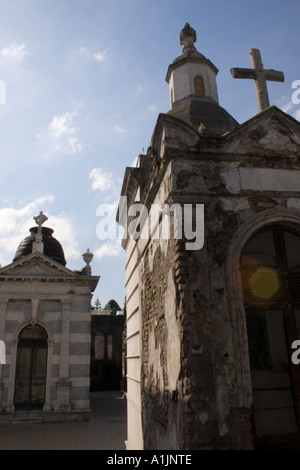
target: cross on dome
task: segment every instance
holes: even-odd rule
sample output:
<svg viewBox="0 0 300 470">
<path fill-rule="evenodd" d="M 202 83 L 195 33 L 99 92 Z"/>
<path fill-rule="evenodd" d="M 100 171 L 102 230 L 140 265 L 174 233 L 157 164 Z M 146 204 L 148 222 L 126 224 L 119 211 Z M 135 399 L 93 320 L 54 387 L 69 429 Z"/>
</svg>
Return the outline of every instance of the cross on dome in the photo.
<svg viewBox="0 0 300 470">
<path fill-rule="evenodd" d="M 35 221 L 38 226 L 38 233 L 41 233 L 41 228 L 43 224 L 48 218 L 41 210 L 39 214 L 40 215 L 33 217 Z"/>
</svg>

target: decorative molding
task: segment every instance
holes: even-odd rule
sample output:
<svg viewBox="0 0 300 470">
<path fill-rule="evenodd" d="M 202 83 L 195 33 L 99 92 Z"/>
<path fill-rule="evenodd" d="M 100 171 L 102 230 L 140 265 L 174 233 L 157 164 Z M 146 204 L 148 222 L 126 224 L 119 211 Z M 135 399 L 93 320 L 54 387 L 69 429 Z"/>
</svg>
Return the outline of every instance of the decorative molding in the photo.
<svg viewBox="0 0 300 470">
<path fill-rule="evenodd" d="M 71 300 L 62 299 L 61 302 L 62 312 L 66 312 L 71 310 Z"/>
<path fill-rule="evenodd" d="M 31 300 L 31 325 L 34 326 L 36 325 L 37 321 L 38 310 L 39 304 L 39 299 L 34 299 L 36 298 L 32 299 Z"/>
</svg>

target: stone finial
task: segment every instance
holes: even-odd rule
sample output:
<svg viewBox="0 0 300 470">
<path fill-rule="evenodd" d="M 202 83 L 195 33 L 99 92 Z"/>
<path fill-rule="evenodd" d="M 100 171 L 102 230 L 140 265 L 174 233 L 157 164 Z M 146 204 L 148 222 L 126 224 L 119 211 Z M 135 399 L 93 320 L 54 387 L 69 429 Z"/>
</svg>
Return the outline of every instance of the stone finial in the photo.
<svg viewBox="0 0 300 470">
<path fill-rule="evenodd" d="M 49 219 L 48 218 L 41 210 L 39 214 L 40 215 L 33 217 L 33 218 L 38 226 L 38 230 L 35 236 L 35 240 L 33 243 L 32 248 L 32 252 L 37 251 L 41 253 L 45 252 L 44 251 L 44 245 L 42 241 L 42 226 L 45 221 Z"/>
<path fill-rule="evenodd" d="M 38 233 L 41 233 L 41 228 L 43 224 L 48 218 L 41 210 L 39 214 L 39 215 L 34 217 L 34 219 L 36 223 L 38 226 Z"/>
<path fill-rule="evenodd" d="M 90 264 L 92 260 L 94 255 L 90 252 L 89 247 L 86 252 L 82 255 L 85 262 L 86 262 L 86 266 L 83 269 L 84 273 L 88 275 L 91 275 L 91 269 Z"/>
<path fill-rule="evenodd" d="M 194 51 L 196 51 L 196 47 L 195 49 L 194 44 L 195 43 L 197 39 L 196 32 L 193 28 L 190 27 L 189 23 L 186 23 L 185 27 L 181 30 L 180 35 L 180 45 L 183 45 L 183 52 Z"/>
</svg>

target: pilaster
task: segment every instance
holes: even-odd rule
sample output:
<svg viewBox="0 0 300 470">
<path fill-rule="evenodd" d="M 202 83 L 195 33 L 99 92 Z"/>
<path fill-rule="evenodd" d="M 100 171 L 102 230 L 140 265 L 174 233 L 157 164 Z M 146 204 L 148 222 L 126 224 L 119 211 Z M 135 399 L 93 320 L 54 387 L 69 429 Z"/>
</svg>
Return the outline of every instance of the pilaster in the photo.
<svg viewBox="0 0 300 470">
<path fill-rule="evenodd" d="M 65 300 L 61 300 L 62 312 L 61 332 L 60 347 L 60 368 L 59 379 L 56 383 L 57 391 L 57 402 L 54 410 L 63 410 L 67 411 L 71 409 L 70 402 L 70 394 L 71 382 L 69 379 L 69 360 L 70 328 L 71 301 Z"/>
</svg>

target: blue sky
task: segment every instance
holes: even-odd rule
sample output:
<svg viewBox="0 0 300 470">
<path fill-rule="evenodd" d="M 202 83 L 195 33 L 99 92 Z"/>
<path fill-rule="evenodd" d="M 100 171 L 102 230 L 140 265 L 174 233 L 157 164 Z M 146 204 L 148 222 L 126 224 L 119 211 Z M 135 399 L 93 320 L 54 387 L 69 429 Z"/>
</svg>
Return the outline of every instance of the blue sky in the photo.
<svg viewBox="0 0 300 470">
<path fill-rule="evenodd" d="M 1 139 L 0 144 L 1 171 L 0 176 L 2 198 L 0 202 L 0 265 L 11 263 L 19 242 L 29 234 L 28 229 L 34 225 L 33 217 L 43 210 L 49 218 L 46 224 L 55 230 L 54 236 L 62 243 L 69 268 L 79 270 L 84 266 L 82 255 L 88 247 L 94 254 L 92 268 L 93 274 L 102 276 L 92 302 L 99 296 L 103 307 L 111 297 L 116 299 L 122 308 L 124 301 L 125 255 L 118 240 L 99 240 L 96 229 L 100 219 L 96 212 L 99 204 L 117 204 L 125 168 L 132 165 L 137 155 L 147 150 L 158 115 L 169 110 L 169 91 L 165 79 L 168 66 L 181 52 L 179 33 L 187 21 L 197 32 L 196 49 L 210 59 L 219 70 L 217 81 L 220 103 L 240 124 L 258 113 L 254 83 L 250 80 L 234 80 L 230 73 L 230 67 L 250 67 L 249 48 L 260 48 L 264 68 L 284 71 L 285 83 L 268 82 L 269 101 L 300 121 L 300 106 L 291 102 L 293 81 L 300 80 L 300 45 L 299 36 L 300 2 L 296 0 L 207 1 L 197 0 L 58 0 L 0 0 L 0 79 L 5 85 L 5 104 L 0 104 Z"/>
</svg>

